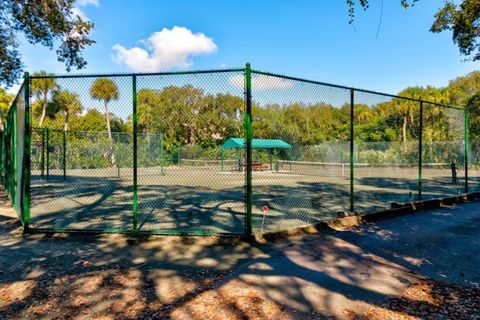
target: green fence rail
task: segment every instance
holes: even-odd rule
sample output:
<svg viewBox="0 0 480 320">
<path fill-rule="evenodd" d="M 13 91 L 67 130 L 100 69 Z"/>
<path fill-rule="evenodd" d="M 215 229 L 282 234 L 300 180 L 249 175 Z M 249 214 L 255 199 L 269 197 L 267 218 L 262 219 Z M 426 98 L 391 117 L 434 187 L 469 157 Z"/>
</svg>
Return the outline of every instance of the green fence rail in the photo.
<svg viewBox="0 0 480 320">
<path fill-rule="evenodd" d="M 2 152 L 0 169 L 2 182 L 25 230 L 55 232 L 103 232 L 206 235 L 244 235 L 259 234 L 312 225 L 344 215 L 382 211 L 412 202 L 461 196 L 480 191 L 480 144 L 470 137 L 469 122 L 478 120 L 464 108 L 440 103 L 319 82 L 254 70 L 247 64 L 244 68 L 201 71 L 125 74 L 25 76 L 24 82 L 5 119 L 0 144 Z"/>
</svg>

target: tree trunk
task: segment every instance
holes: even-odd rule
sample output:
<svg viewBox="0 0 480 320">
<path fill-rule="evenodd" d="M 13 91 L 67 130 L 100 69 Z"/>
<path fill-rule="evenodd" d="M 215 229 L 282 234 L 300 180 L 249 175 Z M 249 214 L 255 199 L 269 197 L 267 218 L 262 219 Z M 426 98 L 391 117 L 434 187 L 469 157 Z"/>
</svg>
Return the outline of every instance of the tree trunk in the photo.
<svg viewBox="0 0 480 320">
<path fill-rule="evenodd" d="M 406 115 L 403 116 L 402 134 L 402 140 L 403 142 L 407 142 L 407 120 L 408 120 Z"/>
<path fill-rule="evenodd" d="M 69 115 L 68 111 L 66 111 L 65 120 L 64 131 L 67 132 L 69 124 Z"/>
<path fill-rule="evenodd" d="M 46 92 L 45 95 L 45 97 L 42 108 L 42 113 L 39 121 L 39 125 L 40 129 L 42 127 L 46 117 L 47 106 L 48 104 L 48 92 Z"/>
<path fill-rule="evenodd" d="M 109 156 L 111 160 L 112 166 L 114 167 L 116 163 L 114 148 L 110 123 L 110 117 L 108 109 L 108 102 L 105 100 L 104 102 L 105 116 L 107 127 L 107 131 L 109 142 L 110 140 L 109 147 Z"/>
<path fill-rule="evenodd" d="M 109 140 L 112 140 L 112 136 L 110 122 L 110 116 L 108 110 L 108 104 L 106 100 L 104 102 L 105 116 L 107 128 L 107 131 Z"/>
</svg>

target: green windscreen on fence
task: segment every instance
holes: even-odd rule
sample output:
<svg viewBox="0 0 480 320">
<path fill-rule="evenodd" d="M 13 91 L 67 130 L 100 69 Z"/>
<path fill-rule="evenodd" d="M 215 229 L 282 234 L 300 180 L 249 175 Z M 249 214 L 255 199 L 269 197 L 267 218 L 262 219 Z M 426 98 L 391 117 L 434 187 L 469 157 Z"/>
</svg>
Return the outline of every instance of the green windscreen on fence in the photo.
<svg viewBox="0 0 480 320">
<path fill-rule="evenodd" d="M 24 190 L 24 169 L 25 123 L 25 85 L 22 85 L 7 114 L 3 125 L 2 142 L 2 154 L 1 158 L 2 168 L 2 180 L 7 192 L 7 194 L 20 220 L 24 223 L 22 214 Z"/>
<path fill-rule="evenodd" d="M 396 96 L 252 70 L 247 66 L 241 69 L 171 72 L 148 74 L 33 76 L 26 79 L 6 116 L 1 135 L 1 178 L 8 195 L 26 230 L 47 231 L 78 231 L 205 235 L 224 235 L 261 234 L 308 226 L 348 215 L 376 212 L 404 206 L 417 201 L 444 199 L 480 191 L 480 145 L 477 133 L 478 115 L 465 109 L 428 100 L 428 92 L 420 88 L 411 88 Z"/>
</svg>

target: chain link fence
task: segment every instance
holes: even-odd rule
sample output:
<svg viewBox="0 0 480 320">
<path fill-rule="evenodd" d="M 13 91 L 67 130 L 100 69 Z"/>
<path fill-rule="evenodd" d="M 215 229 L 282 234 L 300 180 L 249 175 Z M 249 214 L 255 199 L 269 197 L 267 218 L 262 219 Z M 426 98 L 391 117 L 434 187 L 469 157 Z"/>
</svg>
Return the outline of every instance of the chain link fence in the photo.
<svg viewBox="0 0 480 320">
<path fill-rule="evenodd" d="M 401 97 L 252 70 L 247 66 L 241 69 L 143 74 L 27 76 L 6 117 L 1 138 L 1 163 L 2 181 L 25 229 L 40 231 L 79 231 L 206 235 L 231 235 L 260 234 L 307 226 L 347 215 L 384 211 L 413 202 L 462 196 L 480 190 L 478 150 L 480 144 L 474 139 L 469 142 L 468 110 L 412 97 Z"/>
</svg>

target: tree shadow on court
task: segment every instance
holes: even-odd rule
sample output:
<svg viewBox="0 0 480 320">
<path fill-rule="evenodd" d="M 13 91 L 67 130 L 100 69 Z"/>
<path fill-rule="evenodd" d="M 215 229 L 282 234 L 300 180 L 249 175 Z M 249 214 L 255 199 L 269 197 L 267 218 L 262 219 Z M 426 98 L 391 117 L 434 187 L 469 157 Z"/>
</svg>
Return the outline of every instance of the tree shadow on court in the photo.
<svg viewBox="0 0 480 320">
<path fill-rule="evenodd" d="M 347 212 L 349 201 L 348 185 L 328 182 L 298 182 L 295 186 L 281 185 L 272 185 L 254 186 L 253 191 L 253 230 L 260 232 L 270 232 L 284 230 L 310 225 L 314 225 L 327 220 L 338 217 L 339 212 Z"/>
<path fill-rule="evenodd" d="M 50 181 L 35 179 L 31 187 L 31 204 L 32 228 L 47 229 L 112 230 L 131 230 L 133 226 L 133 190 L 131 178 L 70 176 L 63 182 L 63 176 L 52 175 Z M 139 184 L 138 195 L 138 226 L 141 231 L 151 231 L 186 234 L 194 232 L 241 234 L 245 231 L 245 187 L 217 188 L 170 184 L 145 184 Z M 273 182 L 267 185 L 253 185 L 253 214 L 252 221 L 253 229 L 258 232 L 271 232 L 312 225 L 343 215 L 350 210 L 349 182 L 338 183 L 334 180 L 317 182 L 297 181 L 292 185 Z M 394 203 L 406 203 L 418 200 L 417 179 L 372 177 L 355 179 L 354 190 L 354 203 L 356 212 L 372 212 L 390 209 Z M 462 190 L 452 185 L 449 177 L 437 177 L 433 179 L 424 179 L 423 200 L 460 195 Z"/>
<path fill-rule="evenodd" d="M 49 229 L 102 230 L 123 230 L 127 231 L 133 229 L 133 189 L 129 180 L 109 177 L 68 177 L 65 182 L 61 177 L 52 177 L 48 182 L 44 180 L 36 180 L 31 187 L 31 205 L 32 229 Z M 199 231 L 206 231 L 222 233 L 242 234 L 244 230 L 245 211 L 244 207 L 243 188 L 236 188 L 222 190 L 175 185 L 141 185 L 138 192 L 138 200 L 139 226 L 141 231 L 166 231 L 184 233 Z"/>
<path fill-rule="evenodd" d="M 133 191 L 128 181 L 114 178 L 84 177 L 68 177 L 66 181 L 60 180 L 32 184 L 32 228 L 49 229 L 110 230 L 132 230 Z M 184 233 L 199 232 L 211 232 L 237 234 L 245 233 L 245 195 L 244 188 L 240 187 L 219 190 L 214 188 L 179 185 L 144 185 L 139 186 L 138 199 L 139 227 L 141 231 L 160 231 Z M 311 224 L 315 224 L 337 216 L 337 212 L 346 209 L 338 205 L 341 198 L 348 202 L 348 194 L 344 187 L 327 184 L 304 183 L 295 187 L 275 185 L 254 187 L 254 209 L 253 220 L 254 228 L 260 229 L 263 221 L 264 231 L 273 231 Z M 280 214 L 274 216 L 270 215 L 264 220 L 262 208 L 265 204 Z M 337 211 L 331 211 L 337 206 Z"/>
<path fill-rule="evenodd" d="M 158 230 L 175 231 L 179 233 L 200 232 L 211 232 L 237 234 L 243 234 L 245 230 L 245 209 L 243 188 L 218 189 L 180 185 L 142 185 L 139 189 L 139 212 L 140 230 L 145 231 Z"/>
<path fill-rule="evenodd" d="M 118 229 L 127 230 L 131 229 L 132 195 L 132 186 L 123 185 L 119 179 L 104 177 L 68 177 L 65 181 L 59 177 L 52 177 L 49 181 L 43 180 L 36 180 L 31 186 L 31 227 L 41 229 L 63 229 L 96 230 Z"/>
</svg>

